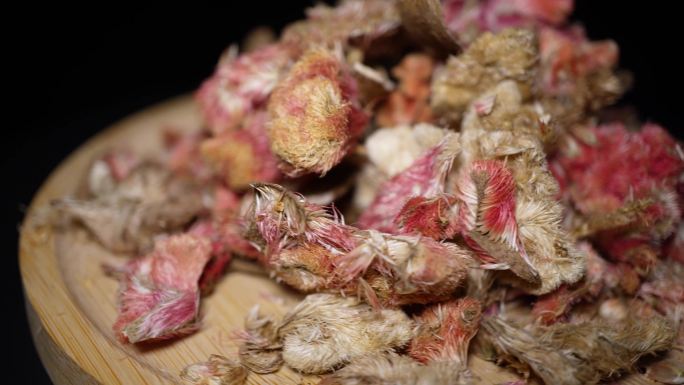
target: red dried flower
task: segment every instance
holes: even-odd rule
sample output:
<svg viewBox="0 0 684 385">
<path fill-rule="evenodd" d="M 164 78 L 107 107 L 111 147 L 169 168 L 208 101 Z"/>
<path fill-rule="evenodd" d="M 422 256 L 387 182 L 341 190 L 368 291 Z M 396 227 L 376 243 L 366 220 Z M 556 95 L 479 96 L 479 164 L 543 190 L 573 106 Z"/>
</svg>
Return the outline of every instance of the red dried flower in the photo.
<svg viewBox="0 0 684 385">
<path fill-rule="evenodd" d="M 455 204 L 455 199 L 447 195 L 443 195 L 435 198 L 415 197 L 408 200 L 395 219 L 394 223 L 401 232 L 406 234 L 417 233 L 438 240 L 442 240 L 452 238 L 458 230 L 456 219 L 450 212 L 453 204 Z"/>
<path fill-rule="evenodd" d="M 430 149 L 405 170 L 381 185 L 375 198 L 370 206 L 363 212 L 358 221 L 358 227 L 365 229 L 371 229 L 391 233 L 397 233 L 398 229 L 394 220 L 408 200 L 415 195 L 427 198 L 433 198 L 444 192 L 445 181 L 454 159 L 458 154 L 460 148 L 457 135 L 447 135 L 437 146 Z"/>
<path fill-rule="evenodd" d="M 420 362 L 426 364 L 430 362 L 439 361 L 457 362 L 466 368 L 470 341 L 477 333 L 482 312 L 480 302 L 471 298 L 462 298 L 447 302 L 433 305 L 427 308 L 419 315 L 415 319 L 418 325 L 417 334 L 412 340 L 408 349 L 408 355 Z"/>
<path fill-rule="evenodd" d="M 120 278 L 119 305 L 119 315 L 113 328 L 118 338 L 123 342 L 135 343 L 149 340 L 164 339 L 192 332 L 198 328 L 197 321 L 199 306 L 198 280 L 211 254 L 210 242 L 204 238 L 189 234 L 179 234 L 156 241 L 154 250 L 150 254 L 130 262 L 115 273 Z"/>
</svg>

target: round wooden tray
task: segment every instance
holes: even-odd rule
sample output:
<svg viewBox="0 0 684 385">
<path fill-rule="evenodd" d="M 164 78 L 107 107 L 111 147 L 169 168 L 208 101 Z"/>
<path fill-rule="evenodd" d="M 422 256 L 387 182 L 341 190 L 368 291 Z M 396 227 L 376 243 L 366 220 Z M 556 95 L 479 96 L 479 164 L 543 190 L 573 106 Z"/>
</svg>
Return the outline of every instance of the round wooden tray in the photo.
<svg viewBox="0 0 684 385">
<path fill-rule="evenodd" d="M 220 282 L 213 293 L 202 301 L 202 327 L 200 331 L 184 338 L 145 347 L 119 344 L 114 337 L 111 327 L 115 319 L 117 282 L 104 275 L 101 265 L 106 262 L 122 263 L 124 257 L 111 254 L 102 248 L 81 229 L 56 230 L 45 224 L 45 212 L 51 200 L 74 194 L 93 159 L 112 147 L 128 146 L 142 153 L 160 151 L 161 129 L 165 127 L 192 130 L 199 126 L 199 117 L 191 97 L 181 97 L 146 110 L 122 121 L 91 139 L 64 161 L 50 176 L 33 199 L 22 228 L 20 239 L 20 264 L 26 299 L 27 312 L 35 344 L 44 365 L 55 384 L 180 384 L 179 371 L 188 364 L 206 360 L 211 353 L 234 357 L 238 348 L 229 334 L 243 327 L 243 317 L 254 304 L 259 304 L 264 313 L 281 315 L 301 298 L 263 276 L 233 269 Z M 479 384 L 498 384 L 517 379 L 513 374 L 477 357 L 471 357 L 469 365 Z M 301 375 L 284 367 L 278 373 L 262 376 L 250 373 L 248 384 L 316 384 L 319 377 Z M 621 383 L 642 384 L 650 383 L 640 376 Z"/>
</svg>

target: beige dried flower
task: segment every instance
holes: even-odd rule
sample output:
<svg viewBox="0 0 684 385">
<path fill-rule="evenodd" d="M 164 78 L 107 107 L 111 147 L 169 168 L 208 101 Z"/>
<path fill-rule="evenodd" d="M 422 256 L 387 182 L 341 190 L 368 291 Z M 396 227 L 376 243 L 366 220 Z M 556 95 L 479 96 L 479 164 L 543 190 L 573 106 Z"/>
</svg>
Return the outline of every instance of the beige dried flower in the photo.
<svg viewBox="0 0 684 385">
<path fill-rule="evenodd" d="M 472 379 L 469 373 L 457 363 L 447 362 L 439 362 L 422 365 L 407 357 L 394 354 L 385 354 L 362 357 L 356 360 L 349 365 L 324 378 L 319 385 L 451 385 L 467 385 L 472 384 Z"/>
<path fill-rule="evenodd" d="M 287 365 L 304 373 L 325 373 L 367 355 L 393 351 L 407 344 L 412 337 L 413 323 L 402 311 L 385 309 L 377 312 L 367 305 L 354 298 L 347 298 L 330 294 L 312 294 L 307 297 L 284 317 L 278 328 L 278 334 L 283 344 L 283 359 Z"/>
<path fill-rule="evenodd" d="M 466 109 L 470 103 L 484 92 L 505 80 L 513 80 L 520 87 L 524 95 L 528 95 L 536 75 L 536 66 L 538 59 L 538 53 L 533 32 L 520 29 L 507 29 L 497 34 L 485 32 L 477 40 L 471 44 L 463 54 L 450 58 L 445 67 L 435 73 L 433 78 L 432 91 L 432 107 L 435 114 L 455 123 L 460 121 Z"/>
<path fill-rule="evenodd" d="M 556 324 L 549 327 L 538 327 L 529 331 L 517 327 L 498 317 L 492 317 L 483 321 L 482 326 L 485 338 L 501 353 L 526 365 L 547 384 L 570 385 L 580 385 L 595 384 L 601 380 L 610 378 L 621 372 L 630 370 L 635 362 L 642 356 L 669 349 L 673 343 L 675 332 L 671 324 L 663 318 L 655 316 L 648 318 L 629 317 L 622 322 L 612 322 L 597 321 L 574 324 Z"/>
<path fill-rule="evenodd" d="M 367 118 L 360 108 L 356 93 L 356 82 L 338 56 L 331 52 L 321 49 L 312 49 L 301 56 L 284 79 L 278 85 L 271 96 L 268 105 L 270 117 L 268 132 L 272 151 L 281 159 L 281 169 L 290 176 L 296 176 L 308 173 L 324 174 L 340 162 L 363 131 Z"/>
<path fill-rule="evenodd" d="M 248 373 L 244 367 L 234 361 L 219 355 L 211 354 L 207 362 L 199 362 L 188 366 L 183 369 L 180 374 L 181 379 L 192 385 L 240 385 L 245 383 Z"/>
<path fill-rule="evenodd" d="M 283 362 L 281 354 L 281 350 L 282 346 L 278 339 L 276 325 L 275 321 L 272 318 L 259 315 L 259 308 L 257 304 L 250 311 L 245 319 L 245 330 L 235 335 L 241 342 L 238 352 L 241 364 L 253 372 L 262 374 L 275 372 L 279 369 Z"/>
<path fill-rule="evenodd" d="M 186 225 L 199 213 L 203 210 L 202 191 L 194 182 L 172 174 L 159 165 L 151 163 L 143 163 L 128 173 L 126 177 L 115 184 L 111 191 L 101 194 L 90 200 L 81 200 L 65 198 L 52 203 L 53 207 L 61 214 L 60 220 L 72 219 L 84 225 L 104 247 L 116 252 L 143 252 L 151 249 L 154 236 L 179 230 Z"/>
</svg>

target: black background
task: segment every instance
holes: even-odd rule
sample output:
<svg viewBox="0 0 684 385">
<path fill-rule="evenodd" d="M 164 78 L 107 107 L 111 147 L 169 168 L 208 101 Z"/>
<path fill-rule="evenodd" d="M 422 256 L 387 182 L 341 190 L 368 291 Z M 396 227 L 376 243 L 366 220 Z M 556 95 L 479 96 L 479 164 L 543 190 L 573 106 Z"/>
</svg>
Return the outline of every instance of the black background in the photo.
<svg viewBox="0 0 684 385">
<path fill-rule="evenodd" d="M 225 3 L 220 7 L 198 4 L 153 6 L 149 4 L 80 6 L 27 6 L 21 11 L 6 12 L 3 36 L 4 65 L 11 65 L 3 72 L 4 120 L 1 130 L 2 229 L 7 263 L 2 275 L 4 310 L 0 315 L 8 324 L 3 330 L 9 337 L 3 350 L 10 354 L 4 373 L 21 380 L 17 383 L 40 384 L 50 383 L 36 356 L 27 328 L 17 261 L 17 227 L 23 216 L 22 210 L 51 169 L 80 144 L 103 128 L 123 117 L 156 102 L 194 90 L 203 78 L 210 74 L 219 55 L 230 42 L 239 41 L 254 25 L 282 26 L 303 16 L 303 8 L 313 2 L 292 0 L 271 2 L 251 0 Z M 620 103 L 638 106 L 642 119 L 660 123 L 681 139 L 683 122 L 682 113 L 682 21 L 675 18 L 680 13 L 673 1 L 637 1 L 577 0 L 574 19 L 583 21 L 592 39 L 613 38 L 621 47 L 621 66 L 633 72 L 635 79 L 634 87 Z"/>
</svg>

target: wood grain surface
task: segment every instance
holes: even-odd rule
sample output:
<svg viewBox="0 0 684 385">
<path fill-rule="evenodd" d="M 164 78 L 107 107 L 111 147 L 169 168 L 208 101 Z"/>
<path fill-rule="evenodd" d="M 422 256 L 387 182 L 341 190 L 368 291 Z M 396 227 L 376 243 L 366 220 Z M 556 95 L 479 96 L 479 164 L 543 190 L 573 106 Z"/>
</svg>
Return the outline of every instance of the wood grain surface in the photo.
<svg viewBox="0 0 684 385">
<path fill-rule="evenodd" d="M 302 297 L 278 285 L 261 274 L 242 268 L 240 263 L 234 265 L 212 294 L 202 300 L 202 327 L 200 331 L 187 337 L 165 343 L 142 346 L 123 345 L 116 341 L 111 328 L 116 316 L 116 298 L 117 282 L 103 274 L 102 263 L 122 264 L 126 257 L 105 251 L 81 229 L 54 229 L 47 221 L 50 200 L 74 194 L 92 161 L 108 149 L 126 146 L 143 153 L 159 151 L 161 145 L 160 130 L 170 126 L 180 130 L 196 129 L 200 119 L 190 97 L 181 97 L 151 108 L 122 121 L 87 142 L 60 165 L 49 177 L 33 200 L 23 225 L 20 238 L 20 264 L 25 293 L 27 311 L 34 341 L 42 361 L 55 384 L 180 384 L 179 371 L 188 364 L 205 360 L 213 353 L 235 358 L 237 346 L 230 336 L 233 331 L 242 328 L 244 314 L 255 304 L 260 304 L 263 313 L 282 314 Z M 512 373 L 476 357 L 471 357 L 470 366 L 478 384 L 498 384 L 517 379 Z M 249 374 L 248 384 L 316 384 L 319 377 L 301 375 L 286 368 L 270 375 Z M 642 376 L 635 375 L 619 383 L 624 384 L 653 384 Z"/>
</svg>

